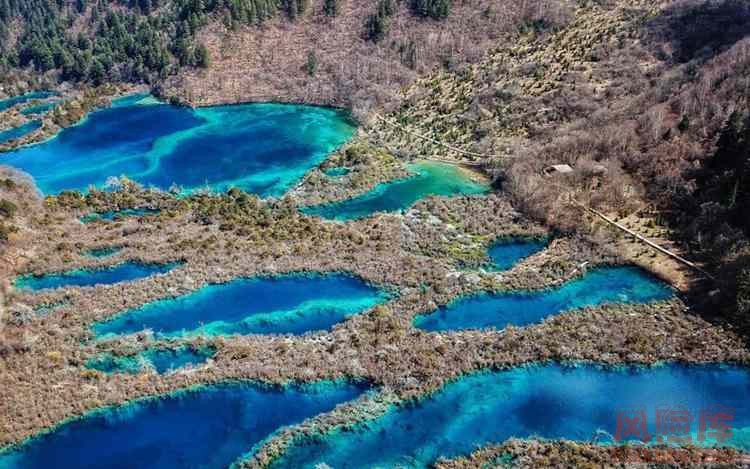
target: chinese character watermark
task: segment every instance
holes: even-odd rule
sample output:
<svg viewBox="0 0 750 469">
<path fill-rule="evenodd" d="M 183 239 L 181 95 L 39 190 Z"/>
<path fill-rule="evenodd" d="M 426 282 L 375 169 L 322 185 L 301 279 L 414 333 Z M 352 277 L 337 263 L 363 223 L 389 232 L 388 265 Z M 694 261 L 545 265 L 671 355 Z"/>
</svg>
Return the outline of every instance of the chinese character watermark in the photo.
<svg viewBox="0 0 750 469">
<path fill-rule="evenodd" d="M 732 437 L 732 423 L 734 419 L 734 409 L 726 406 L 714 405 L 699 410 L 696 429 L 694 413 L 682 405 L 660 405 L 655 408 L 653 426 L 650 426 L 649 414 L 644 407 L 633 407 L 620 409 L 616 413 L 616 428 L 614 439 L 618 443 L 637 440 L 643 443 L 654 443 L 658 445 L 684 445 L 693 443 L 694 439 L 699 443 L 723 443 Z M 680 463 L 684 464 L 707 463 L 748 463 L 748 457 L 730 448 L 705 448 L 697 450 L 675 447 L 620 446 L 612 448 L 613 458 L 618 461 L 632 463 Z"/>
</svg>

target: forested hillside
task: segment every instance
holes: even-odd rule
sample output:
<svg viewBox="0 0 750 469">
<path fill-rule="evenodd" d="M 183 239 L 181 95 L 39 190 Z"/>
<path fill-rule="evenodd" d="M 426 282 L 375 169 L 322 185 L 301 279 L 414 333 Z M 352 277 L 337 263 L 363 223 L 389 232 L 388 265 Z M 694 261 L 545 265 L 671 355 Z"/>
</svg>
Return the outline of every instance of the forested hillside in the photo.
<svg viewBox="0 0 750 469">
<path fill-rule="evenodd" d="M 498 49 L 478 64 L 457 72 L 445 71 L 419 81 L 404 93 L 404 104 L 390 117 L 408 130 L 489 156 L 482 161 L 492 168 L 498 183 L 524 212 L 564 231 L 588 231 L 586 217 L 574 200 L 621 218 L 641 217 L 643 233 L 653 233 L 690 258 L 703 263 L 718 279 L 705 285 L 713 294 L 699 297 L 713 313 L 740 314 L 744 322 L 750 303 L 750 257 L 748 215 L 750 211 L 750 108 L 750 4 L 740 0 L 651 2 L 632 0 L 579 3 L 572 22 L 562 27 L 539 27 L 522 34 L 517 43 Z M 382 140 L 397 144 L 406 153 L 462 159 L 466 157 L 391 127 L 379 124 Z M 544 169 L 562 163 L 574 168 L 571 174 L 546 175 Z"/>
<path fill-rule="evenodd" d="M 522 211 L 563 231 L 583 230 L 582 215 L 571 199 L 622 217 L 648 212 L 653 229 L 692 259 L 700 261 L 719 278 L 721 308 L 745 313 L 750 307 L 750 227 L 746 216 L 750 207 L 750 4 L 741 0 L 606 0 L 528 0 L 517 2 L 430 0 L 175 0 L 88 1 L 0 0 L 0 80 L 12 83 L 18 73 L 92 85 L 117 81 L 149 84 L 165 95 L 196 104 L 264 100 L 300 101 L 349 107 L 363 123 L 376 112 L 384 113 L 404 128 L 489 157 L 481 160 Z M 379 123 L 369 129 L 386 144 L 406 156 L 425 155 L 453 158 L 460 156 Z M 544 169 L 555 164 L 568 164 L 575 170 L 569 176 L 544 176 Z"/>
<path fill-rule="evenodd" d="M 456 2 L 449 0 L 381 0 L 374 2 L 359 0 L 163 0 L 93 1 L 1 0 L 0 5 L 0 80 L 11 84 L 19 70 L 37 78 L 43 74 L 52 80 L 89 83 L 118 82 L 145 83 L 164 88 L 166 93 L 195 104 L 244 101 L 272 97 L 283 100 L 334 104 L 366 110 L 399 102 L 394 98 L 399 89 L 438 66 L 452 69 L 478 60 L 502 38 L 523 28 L 567 22 L 573 0 L 530 0 L 506 5 L 487 0 Z"/>
<path fill-rule="evenodd" d="M 29 69 L 36 73 L 55 72 L 61 81 L 88 81 L 95 85 L 108 81 L 153 82 L 175 72 L 183 65 L 206 66 L 208 58 L 204 47 L 194 44 L 193 35 L 201 20 L 192 13 L 192 5 L 177 9 L 174 5 L 162 6 L 149 0 L 120 4 L 113 4 L 103 1 L 89 3 L 85 0 L 70 2 L 56 2 L 40 0 L 3 0 L 0 4 L 0 36 L 2 40 L 0 50 L 3 68 L 6 72 L 14 68 Z"/>
</svg>

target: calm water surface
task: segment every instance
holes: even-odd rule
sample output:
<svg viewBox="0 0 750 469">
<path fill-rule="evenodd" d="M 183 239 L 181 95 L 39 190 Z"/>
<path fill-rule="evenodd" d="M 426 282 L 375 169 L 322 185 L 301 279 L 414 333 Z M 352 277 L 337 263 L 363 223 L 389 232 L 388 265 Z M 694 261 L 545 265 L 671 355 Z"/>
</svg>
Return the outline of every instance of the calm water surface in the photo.
<svg viewBox="0 0 750 469">
<path fill-rule="evenodd" d="M 492 262 L 487 266 L 488 270 L 495 271 L 500 271 L 509 269 L 522 260 L 543 250 L 547 245 L 547 240 L 539 239 L 503 239 L 492 244 L 487 252 Z"/>
<path fill-rule="evenodd" d="M 693 416 L 693 438 L 696 442 L 700 414 L 718 405 L 731 409 L 734 437 L 724 443 L 746 450 L 750 448 L 750 374 L 746 368 L 723 366 L 693 366 L 671 365 L 654 368 L 630 368 L 616 369 L 591 366 L 567 367 L 559 365 L 546 365 L 470 375 L 448 385 L 432 397 L 418 402 L 394 408 L 383 416 L 351 430 L 300 441 L 276 462 L 275 468 L 313 468 L 321 462 L 337 469 L 399 467 L 424 469 L 439 458 L 469 454 L 479 446 L 502 442 L 512 437 L 564 438 L 579 441 L 591 441 L 601 429 L 605 431 L 602 443 L 612 442 L 612 436 L 616 434 L 618 413 L 626 409 L 644 409 L 650 434 L 656 435 L 656 409 L 684 409 Z M 717 442 L 708 435 L 705 444 L 712 445 Z"/>
<path fill-rule="evenodd" d="M 492 328 L 502 329 L 508 324 L 523 326 L 540 322 L 549 316 L 573 309 L 610 303 L 643 303 L 671 298 L 672 292 L 668 286 L 636 267 L 606 267 L 589 271 L 582 277 L 555 289 L 532 292 L 505 293 L 499 294 L 483 293 L 462 298 L 429 314 L 415 317 L 414 323 L 416 327 L 430 331 L 445 331 L 471 329 Z"/>
<path fill-rule="evenodd" d="M 302 208 L 303 213 L 328 219 L 341 220 L 348 220 L 366 217 L 379 212 L 393 212 L 405 210 L 421 199 L 430 196 L 449 196 L 482 194 L 488 191 L 488 186 L 474 181 L 467 176 L 464 172 L 452 165 L 427 161 L 412 164 L 408 167 L 415 175 L 408 178 L 380 184 L 370 191 L 354 198 L 334 203 Z"/>
<path fill-rule="evenodd" d="M 0 454 L 0 469 L 16 468 L 45 469 L 60 467 L 71 468 L 225 468 L 281 427 L 298 423 L 311 416 L 332 410 L 336 405 L 356 398 L 367 389 L 362 385 L 348 384 L 319 383 L 302 386 L 274 387 L 249 384 L 229 384 L 204 387 L 162 398 L 152 399 L 94 412 L 83 418 L 63 425 L 52 432 L 32 440 L 15 452 Z"/>
<path fill-rule="evenodd" d="M 3 99 L 0 99 L 0 111 L 3 111 L 12 107 L 16 105 L 31 101 L 37 99 L 45 99 L 57 95 L 57 93 L 49 91 L 33 91 L 25 94 Z"/>
<path fill-rule="evenodd" d="M 78 269 L 61 273 L 41 275 L 41 276 L 30 275 L 19 277 L 15 284 L 18 288 L 34 290 L 72 286 L 82 287 L 100 284 L 111 284 L 139 279 L 168 272 L 181 264 L 179 263 L 157 264 L 147 264 L 133 261 L 130 261 L 99 269 Z"/>
<path fill-rule="evenodd" d="M 38 129 L 42 126 L 42 122 L 38 120 L 33 120 L 19 126 L 2 131 L 0 131 L 0 144 L 4 143 L 21 138 L 29 134 Z M 4 160 L 0 159 L 0 163 Z"/>
<path fill-rule="evenodd" d="M 44 194 L 55 194 L 67 189 L 85 190 L 91 185 L 103 187 L 109 177 L 125 175 L 145 185 L 168 190 L 174 183 L 186 192 L 207 187 L 220 192 L 235 187 L 264 196 L 281 196 L 310 169 L 323 161 L 327 155 L 351 137 L 354 127 L 343 112 L 319 107 L 273 104 L 248 104 L 191 109 L 162 103 L 148 96 L 136 95 L 119 100 L 111 107 L 93 112 L 78 125 L 65 129 L 48 141 L 3 155 L 4 163 L 17 167 L 31 174 Z"/>
<path fill-rule="evenodd" d="M 356 278 L 342 274 L 320 275 L 295 275 L 274 277 L 260 277 L 240 279 L 228 283 L 209 285 L 187 295 L 153 302 L 136 309 L 124 312 L 110 320 L 94 325 L 94 332 L 99 336 L 128 334 L 150 329 L 159 337 L 177 337 L 187 335 L 269 334 L 276 333 L 302 334 L 309 331 L 326 330 L 350 316 L 362 312 L 388 300 L 390 295 Z"/>
<path fill-rule="evenodd" d="M 216 350 L 210 347 L 205 347 L 198 349 L 186 346 L 170 349 L 148 349 L 135 356 L 116 356 L 110 353 L 103 353 L 87 361 L 86 367 L 109 374 L 116 373 L 123 373 L 136 374 L 146 370 L 150 366 L 159 374 L 164 374 L 191 365 L 196 366 L 204 363 L 215 354 Z"/>
</svg>

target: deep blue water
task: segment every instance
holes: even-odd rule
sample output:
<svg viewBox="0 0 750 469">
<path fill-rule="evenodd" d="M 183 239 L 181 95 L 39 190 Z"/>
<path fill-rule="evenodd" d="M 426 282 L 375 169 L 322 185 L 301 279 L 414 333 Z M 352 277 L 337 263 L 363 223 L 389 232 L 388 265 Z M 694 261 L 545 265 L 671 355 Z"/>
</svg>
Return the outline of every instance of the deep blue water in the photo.
<svg viewBox="0 0 750 469">
<path fill-rule="evenodd" d="M 472 180 L 464 173 L 452 165 L 427 161 L 412 164 L 408 167 L 415 175 L 408 178 L 380 184 L 370 191 L 353 198 L 338 202 L 301 208 L 302 213 L 327 219 L 342 220 L 348 220 L 366 217 L 379 212 L 393 212 L 405 210 L 419 200 L 429 196 L 448 196 L 482 194 L 488 191 L 488 187 Z"/>
<path fill-rule="evenodd" d="M 96 248 L 86 251 L 86 255 L 96 258 L 102 258 L 111 256 L 121 251 L 123 247 L 119 246 L 113 246 L 115 247 L 110 247 Z"/>
<path fill-rule="evenodd" d="M 93 330 L 99 336 L 114 334 L 127 334 L 150 329 L 159 337 L 171 337 L 189 334 L 222 335 L 237 334 L 302 334 L 309 331 L 326 330 L 350 316 L 359 313 L 387 300 L 389 295 L 355 277 L 339 274 L 327 275 L 289 275 L 277 277 L 260 277 L 240 279 L 224 284 L 209 285 L 194 292 L 177 298 L 157 301 L 120 314 L 108 321 L 95 324 Z"/>
<path fill-rule="evenodd" d="M 33 120 L 28 122 L 17 127 L 11 128 L 0 132 L 0 144 L 2 144 L 25 136 L 38 129 L 42 126 L 42 122 L 38 120 Z"/>
<path fill-rule="evenodd" d="M 568 310 L 608 303 L 642 303 L 670 298 L 672 293 L 668 286 L 635 267 L 606 267 L 589 271 L 581 278 L 571 281 L 556 289 L 533 292 L 504 293 L 500 294 L 483 293 L 462 298 L 429 314 L 417 316 L 414 321 L 415 327 L 430 331 L 443 331 L 488 328 L 502 329 L 509 324 L 521 326 L 540 322 L 549 316 Z"/>
<path fill-rule="evenodd" d="M 225 468 L 252 449 L 259 442 L 281 427 L 298 423 L 314 415 L 332 410 L 336 405 L 356 398 L 366 390 L 363 385 L 319 383 L 314 385 L 292 386 L 281 388 L 247 384 L 230 384 L 199 388 L 167 397 L 136 402 L 90 414 L 85 418 L 65 424 L 51 433 L 32 440 L 16 452 L 0 455 L 0 469 L 25 468 L 31 469 L 68 468 L 84 469 L 103 468 L 113 469 L 138 468 Z"/>
<path fill-rule="evenodd" d="M 166 273 L 179 265 L 179 263 L 157 264 L 147 264 L 138 262 L 128 261 L 110 267 L 98 269 L 78 269 L 61 273 L 38 276 L 30 275 L 19 277 L 15 283 L 16 287 L 23 289 L 37 290 L 67 286 L 91 286 L 99 284 L 111 284 L 139 279 L 162 273 Z"/>
<path fill-rule="evenodd" d="M 488 254 L 492 261 L 487 270 L 501 271 L 509 269 L 522 260 L 544 249 L 547 244 L 546 240 L 534 239 L 511 239 L 498 241 L 489 247 Z"/>
<path fill-rule="evenodd" d="M 80 124 L 63 130 L 54 138 L 40 144 L 19 149 L 4 156 L 4 163 L 20 168 L 33 176 L 44 194 L 56 194 L 65 189 L 86 190 L 91 184 L 102 188 L 110 176 L 124 175 L 145 185 L 168 189 L 175 183 L 187 192 L 206 187 L 220 192 L 234 186 L 262 196 L 281 196 L 310 169 L 324 160 L 327 155 L 351 137 L 354 128 L 343 112 L 317 107 L 274 104 L 249 104 L 190 109 L 161 103 L 148 96 L 136 95 L 118 101 L 111 107 L 93 112 Z"/>
<path fill-rule="evenodd" d="M 122 218 L 133 217 L 140 217 L 160 214 L 160 209 L 142 208 L 130 208 L 114 211 L 109 211 L 98 213 L 91 213 L 80 218 L 82 223 L 89 223 L 98 220 L 105 220 L 110 221 Z"/>
<path fill-rule="evenodd" d="M 139 373 L 149 366 L 153 367 L 157 373 L 162 374 L 190 365 L 196 366 L 204 363 L 215 354 L 216 350 L 210 347 L 196 349 L 185 346 L 173 349 L 148 349 L 135 356 L 116 356 L 110 353 L 103 353 L 87 361 L 86 367 L 106 373 L 124 373 L 135 374 Z"/>
<path fill-rule="evenodd" d="M 59 105 L 61 101 L 57 100 L 55 101 L 46 102 L 26 107 L 19 112 L 23 115 L 39 115 L 44 114 Z"/>
<path fill-rule="evenodd" d="M 24 103 L 30 101 L 37 99 L 45 99 L 57 95 L 57 93 L 48 91 L 33 91 L 25 94 L 4 99 L 0 99 L 0 111 L 3 111 L 18 104 Z"/>
<path fill-rule="evenodd" d="M 472 374 L 448 385 L 432 397 L 415 403 L 395 408 L 383 416 L 353 429 L 298 442 L 273 465 L 278 468 L 312 468 L 323 462 L 336 469 L 396 467 L 424 468 L 439 458 L 468 454 L 481 445 L 503 442 L 512 436 L 522 438 L 537 436 L 553 439 L 562 438 L 589 442 L 598 430 L 603 430 L 612 435 L 616 434 L 618 415 L 626 409 L 643 408 L 649 433 L 656 433 L 656 407 L 676 409 L 681 406 L 695 418 L 688 432 L 696 437 L 701 413 L 712 406 L 719 405 L 731 408 L 734 418 L 731 424 L 735 436 L 726 443 L 746 450 L 750 449 L 750 374 L 747 368 L 669 365 L 655 368 L 632 368 L 615 369 L 590 366 L 568 367 L 550 364 L 499 372 Z M 712 445 L 717 441 L 707 434 L 705 444 Z"/>
</svg>

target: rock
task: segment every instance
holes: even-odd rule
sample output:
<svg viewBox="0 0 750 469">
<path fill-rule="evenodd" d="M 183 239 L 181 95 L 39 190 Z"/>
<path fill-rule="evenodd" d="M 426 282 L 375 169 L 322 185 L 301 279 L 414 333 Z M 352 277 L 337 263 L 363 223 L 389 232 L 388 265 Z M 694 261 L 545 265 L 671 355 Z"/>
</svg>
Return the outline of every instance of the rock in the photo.
<svg viewBox="0 0 750 469">
<path fill-rule="evenodd" d="M 480 283 L 482 279 L 480 275 L 476 273 L 469 273 L 461 276 L 461 279 L 464 284 L 473 285 Z"/>
</svg>

